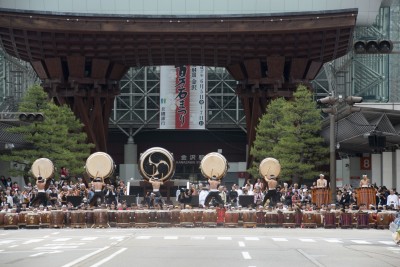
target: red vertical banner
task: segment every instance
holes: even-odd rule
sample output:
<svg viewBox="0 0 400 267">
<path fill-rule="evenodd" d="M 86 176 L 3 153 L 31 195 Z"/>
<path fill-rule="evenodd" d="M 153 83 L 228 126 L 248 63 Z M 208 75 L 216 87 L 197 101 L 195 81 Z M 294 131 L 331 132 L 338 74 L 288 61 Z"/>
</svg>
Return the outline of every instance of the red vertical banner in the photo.
<svg viewBox="0 0 400 267">
<path fill-rule="evenodd" d="M 176 104 L 175 125 L 176 129 L 189 129 L 190 115 L 190 66 L 185 65 L 176 68 Z"/>
</svg>

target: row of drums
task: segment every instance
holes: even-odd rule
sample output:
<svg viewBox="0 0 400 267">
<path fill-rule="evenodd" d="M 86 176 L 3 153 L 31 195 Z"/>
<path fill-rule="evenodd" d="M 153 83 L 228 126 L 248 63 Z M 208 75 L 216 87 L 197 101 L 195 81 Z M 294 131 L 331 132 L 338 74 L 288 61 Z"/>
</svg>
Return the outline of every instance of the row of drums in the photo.
<svg viewBox="0 0 400 267">
<path fill-rule="evenodd" d="M 374 228 L 385 229 L 389 228 L 389 224 L 395 219 L 396 213 L 386 212 L 375 213 L 361 212 L 348 213 L 330 212 L 325 213 L 313 212 L 293 212 L 289 211 L 281 212 L 267 212 L 263 210 L 236 210 L 214 209 L 205 210 L 201 209 L 175 210 L 123 210 L 119 211 L 113 210 L 98 209 L 96 210 L 81 210 L 65 211 L 57 210 L 49 211 L 10 213 L 0 213 L 0 228 L 9 229 L 13 229 L 26 228 L 30 229 L 47 228 L 98 228 L 119 227 L 123 228 L 134 227 L 215 227 L 219 226 L 232 227 L 280 227 L 293 228 L 297 227 L 308 228 L 315 228 L 319 227 L 330 228 Z"/>
</svg>

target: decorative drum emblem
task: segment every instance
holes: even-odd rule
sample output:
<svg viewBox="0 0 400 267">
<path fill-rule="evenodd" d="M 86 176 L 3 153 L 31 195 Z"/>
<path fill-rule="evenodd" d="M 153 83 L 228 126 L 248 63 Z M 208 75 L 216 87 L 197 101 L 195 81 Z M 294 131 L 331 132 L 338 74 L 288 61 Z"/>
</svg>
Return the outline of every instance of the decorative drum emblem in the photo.
<svg viewBox="0 0 400 267">
<path fill-rule="evenodd" d="M 175 169 L 175 162 L 172 153 L 165 149 L 160 147 L 154 147 L 147 150 L 140 155 L 139 164 L 139 171 L 143 178 L 147 180 L 154 179 L 158 179 L 161 181 L 166 181 L 172 177 L 174 173 Z"/>
</svg>

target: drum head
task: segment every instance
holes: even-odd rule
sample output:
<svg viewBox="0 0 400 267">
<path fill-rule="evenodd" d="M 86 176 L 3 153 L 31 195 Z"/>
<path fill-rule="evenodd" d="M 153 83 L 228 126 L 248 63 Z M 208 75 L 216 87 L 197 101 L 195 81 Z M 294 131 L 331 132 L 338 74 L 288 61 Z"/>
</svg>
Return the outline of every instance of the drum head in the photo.
<svg viewBox="0 0 400 267">
<path fill-rule="evenodd" d="M 270 175 L 275 175 L 277 178 L 279 175 L 281 170 L 281 166 L 278 160 L 274 158 L 264 158 L 266 159 L 262 160 L 259 166 L 259 172 L 262 177 L 263 177 L 267 176 L 269 179 Z"/>
<path fill-rule="evenodd" d="M 201 160 L 200 167 L 202 173 L 205 178 L 209 179 L 213 176 L 215 175 L 218 179 L 222 179 L 226 174 L 228 166 L 227 160 L 225 158 L 222 154 L 214 152 L 212 152 L 208 154 Z"/>
<path fill-rule="evenodd" d="M 112 159 L 107 153 L 101 152 L 95 152 L 89 156 L 86 162 L 86 171 L 90 177 L 95 178 L 97 177 L 106 178 L 113 174 L 114 168 L 114 163 Z"/>
<path fill-rule="evenodd" d="M 140 155 L 139 164 L 139 171 L 144 179 L 149 180 L 155 178 L 161 181 L 166 181 L 172 177 L 174 173 L 175 169 L 175 162 L 172 153 L 165 149 L 160 147 L 154 147 L 147 150 Z"/>
<path fill-rule="evenodd" d="M 54 172 L 54 166 L 52 162 L 52 161 L 47 158 L 40 158 L 36 160 L 35 160 L 31 167 L 32 174 L 33 174 L 35 178 L 41 177 L 45 179 L 47 179 L 53 176 Z"/>
</svg>

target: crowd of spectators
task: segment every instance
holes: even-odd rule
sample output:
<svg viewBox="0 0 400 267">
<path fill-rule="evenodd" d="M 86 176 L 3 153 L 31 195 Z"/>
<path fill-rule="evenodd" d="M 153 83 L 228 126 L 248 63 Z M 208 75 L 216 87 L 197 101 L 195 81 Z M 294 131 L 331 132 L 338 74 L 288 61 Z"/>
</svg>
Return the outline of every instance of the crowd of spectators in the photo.
<svg viewBox="0 0 400 267">
<path fill-rule="evenodd" d="M 77 205 L 89 206 L 94 194 L 94 188 L 91 184 L 87 184 L 80 178 L 66 179 L 58 181 L 51 180 L 46 190 L 46 203 L 32 203 L 38 193 L 37 186 L 30 183 L 22 186 L 10 178 L 1 177 L 0 186 L 0 208 L 3 210 L 14 208 L 19 209 L 22 205 L 28 207 L 43 205 L 45 207 L 50 206 L 54 207 L 71 206 L 68 200 L 71 197 L 77 196 L 81 202 Z M 252 202 L 250 206 L 254 208 L 262 206 L 271 206 L 269 201 L 264 201 L 268 190 L 266 182 L 260 179 L 252 183 L 249 179 L 244 186 L 240 186 L 233 184 L 230 190 L 224 185 L 218 186 L 219 194 L 225 206 L 236 207 L 240 206 L 239 197 L 243 195 L 251 196 Z M 293 209 L 312 210 L 316 208 L 312 200 L 312 189 L 316 186 L 298 185 L 296 182 L 290 185 L 284 181 L 276 188 L 279 200 L 271 207 L 281 206 L 288 209 Z M 199 184 L 190 184 L 189 188 L 179 188 L 176 192 L 176 202 L 181 204 L 182 209 L 193 204 L 192 198 L 198 198 L 199 207 L 206 206 L 204 202 L 209 192 L 208 184 L 199 183 Z M 398 193 L 395 189 L 389 189 L 384 186 L 376 186 L 372 185 L 376 194 L 376 206 L 366 208 L 371 209 L 377 209 L 400 210 L 400 205 Z M 123 181 L 116 180 L 113 184 L 104 184 L 103 194 L 104 196 L 104 204 L 108 206 L 123 209 L 127 207 L 123 200 L 122 196 L 126 195 L 127 189 Z M 349 185 L 338 188 L 335 202 L 337 207 L 348 208 L 354 208 L 357 204 L 357 196 L 353 187 Z M 150 192 L 139 201 L 145 206 L 152 207 L 165 204 L 162 200 L 155 198 L 154 194 Z"/>
</svg>

